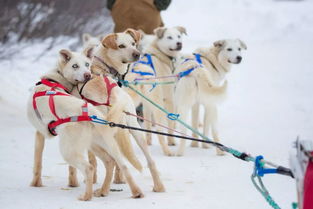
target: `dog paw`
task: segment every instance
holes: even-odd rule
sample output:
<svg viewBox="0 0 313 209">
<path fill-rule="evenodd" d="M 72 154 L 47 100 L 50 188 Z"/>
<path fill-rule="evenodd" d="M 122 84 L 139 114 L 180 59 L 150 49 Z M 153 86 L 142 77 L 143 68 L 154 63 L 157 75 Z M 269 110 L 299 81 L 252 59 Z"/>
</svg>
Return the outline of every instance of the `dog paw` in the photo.
<svg viewBox="0 0 313 209">
<path fill-rule="evenodd" d="M 116 179 L 112 182 L 115 184 L 126 184 L 126 181 L 120 179 Z"/>
<path fill-rule="evenodd" d="M 163 184 L 160 184 L 153 187 L 153 192 L 165 192 L 165 186 L 164 188 Z"/>
<path fill-rule="evenodd" d="M 69 187 L 79 187 L 79 184 L 77 179 L 71 179 L 68 184 Z"/>
<path fill-rule="evenodd" d="M 226 153 L 221 150 L 217 148 L 216 153 L 218 156 L 224 156 L 225 154 Z"/>
<path fill-rule="evenodd" d="M 184 155 L 184 153 L 182 152 L 178 152 L 177 151 L 176 156 L 180 157 Z"/>
<path fill-rule="evenodd" d="M 83 201 L 88 201 L 92 199 L 92 195 L 90 194 L 86 194 L 85 192 L 85 194 L 80 196 L 78 199 L 78 200 Z"/>
<path fill-rule="evenodd" d="M 41 178 L 35 178 L 37 179 L 33 179 L 33 180 L 30 185 L 30 186 L 37 187 L 42 187 L 43 186 Z"/>
<path fill-rule="evenodd" d="M 132 198 L 137 199 L 145 197 L 144 196 L 144 194 L 140 191 L 133 193 Z"/>
<path fill-rule="evenodd" d="M 168 146 L 176 146 L 176 142 L 173 140 L 168 140 Z"/>
<path fill-rule="evenodd" d="M 169 157 L 174 156 L 174 153 L 170 151 L 166 151 L 168 152 L 164 152 L 164 155 L 169 156 Z"/>
<path fill-rule="evenodd" d="M 103 191 L 101 188 L 94 191 L 94 196 L 97 197 L 104 197 L 108 195 L 109 191 Z"/>
<path fill-rule="evenodd" d="M 194 147 L 199 147 L 199 143 L 195 141 L 191 142 L 191 145 L 189 146 Z"/>
<path fill-rule="evenodd" d="M 210 147 L 210 145 L 206 143 L 202 143 L 202 148 L 205 149 L 209 149 Z"/>
</svg>

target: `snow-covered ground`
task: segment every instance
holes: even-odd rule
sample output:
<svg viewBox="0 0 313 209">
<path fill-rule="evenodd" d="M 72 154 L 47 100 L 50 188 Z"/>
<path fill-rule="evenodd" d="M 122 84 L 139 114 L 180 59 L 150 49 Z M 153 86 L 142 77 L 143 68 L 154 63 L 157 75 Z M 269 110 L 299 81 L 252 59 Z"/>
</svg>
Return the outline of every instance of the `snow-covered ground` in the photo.
<svg viewBox="0 0 313 209">
<path fill-rule="evenodd" d="M 222 143 L 255 155 L 263 154 L 266 159 L 288 167 L 288 155 L 293 140 L 299 135 L 304 139 L 313 139 L 313 100 L 312 96 L 313 82 L 312 59 L 313 37 L 313 1 L 233 0 L 198 0 L 196 1 L 173 1 L 169 9 L 163 13 L 164 21 L 169 26 L 181 25 L 187 28 L 188 35 L 184 44 L 184 51 L 189 52 L 199 46 L 210 46 L 214 40 L 226 38 L 241 38 L 248 46 L 242 64 L 234 67 L 229 77 L 229 96 L 225 103 L 220 106 L 220 130 Z M 0 112 L 1 116 L 0 137 L 0 208 L 47 209 L 61 208 L 65 209 L 88 208 L 158 208 L 167 209 L 178 208 L 185 209 L 196 208 L 229 209 L 227 208 L 256 209 L 270 208 L 253 186 L 250 180 L 253 165 L 236 159 L 229 155 L 217 157 L 213 149 L 187 148 L 185 157 L 164 157 L 156 140 L 151 149 L 167 191 L 166 193 L 152 193 L 152 181 L 146 168 L 142 174 L 131 169 L 137 182 L 145 193 L 145 199 L 131 199 L 127 185 L 111 185 L 117 189 L 123 188 L 123 192 L 111 192 L 108 197 L 96 198 L 89 202 L 80 202 L 76 198 L 84 189 L 83 181 L 80 175 L 81 188 L 67 188 L 67 167 L 59 154 L 57 138 L 46 142 L 43 164 L 43 182 L 46 187 L 34 188 L 29 186 L 32 176 L 34 130 L 26 120 L 25 105 L 29 92 L 29 88 L 37 81 L 39 76 L 51 68 L 55 63 L 57 50 L 68 46 L 57 46 L 42 59 L 34 61 L 46 44 L 37 42 L 9 61 L 0 61 L 1 76 L 0 81 Z M 295 182 L 286 176 L 270 175 L 263 179 L 274 198 L 282 208 L 291 208 L 291 202 L 296 200 Z M 103 179 L 103 166 L 99 165 L 99 180 Z M 142 154 L 137 150 L 139 158 L 144 162 Z M 100 187 L 99 182 L 94 188 Z"/>
</svg>

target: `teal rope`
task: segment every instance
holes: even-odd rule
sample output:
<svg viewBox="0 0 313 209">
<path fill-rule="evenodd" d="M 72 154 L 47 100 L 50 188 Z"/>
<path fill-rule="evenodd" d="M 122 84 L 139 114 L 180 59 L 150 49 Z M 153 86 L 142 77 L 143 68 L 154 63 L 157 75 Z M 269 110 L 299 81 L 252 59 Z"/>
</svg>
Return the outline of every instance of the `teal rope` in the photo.
<svg viewBox="0 0 313 209">
<path fill-rule="evenodd" d="M 130 88 L 132 90 L 149 102 L 159 109 L 163 112 L 167 114 L 168 117 L 174 115 L 178 116 L 175 118 L 170 118 L 171 120 L 175 120 L 181 124 L 185 127 L 201 137 L 205 140 L 209 141 L 213 141 L 211 139 L 201 133 L 197 130 L 193 128 L 189 125 L 183 121 L 179 119 L 179 115 L 168 112 L 165 108 L 162 107 L 158 104 L 154 102 L 143 94 L 131 86 L 130 87 L 131 83 L 130 82 L 123 80 L 119 81 L 126 87 Z M 221 149 L 222 147 L 219 147 L 220 149 L 234 155 L 237 157 L 240 157 L 243 153 L 237 150 L 231 148 L 225 147 L 223 147 L 223 149 Z M 255 159 L 252 157 L 247 157 L 246 160 L 255 162 Z"/>
<path fill-rule="evenodd" d="M 255 187 L 261 194 L 272 208 L 277 209 L 281 209 L 280 207 L 273 199 L 266 188 L 265 187 L 262 181 L 261 177 L 257 176 L 254 174 L 251 175 L 251 179 L 253 183 L 253 184 Z M 257 178 L 259 182 L 260 186 L 259 186 L 255 180 L 255 178 Z"/>
<path fill-rule="evenodd" d="M 162 82 L 146 82 L 132 81 L 133 82 L 128 82 L 129 85 L 163 85 L 174 84 L 175 82 L 176 81 Z"/>
<path fill-rule="evenodd" d="M 183 121 L 179 119 L 179 115 L 177 114 L 171 113 L 169 112 L 158 104 L 154 102 L 143 94 L 132 87 L 130 82 L 123 80 L 121 81 L 120 81 L 123 85 L 129 88 L 145 99 L 163 112 L 167 114 L 168 118 L 172 120 L 176 120 L 185 127 L 190 130 L 194 133 L 200 136 L 205 140 L 213 142 L 212 141 L 212 140 L 187 124 Z M 266 188 L 265 187 L 262 181 L 261 177 L 256 175 L 256 166 L 253 175 L 252 173 L 251 179 L 253 183 L 256 188 L 262 195 L 269 204 L 269 205 L 275 209 L 281 209 L 278 205 L 273 199 Z M 217 147 L 224 151 L 229 153 L 239 158 L 244 153 L 229 147 L 224 146 L 220 147 Z M 246 161 L 256 162 L 256 158 L 255 158 L 251 156 L 244 157 Z M 255 179 L 257 177 L 260 185 L 259 187 Z M 177 116 L 173 118 L 168 117 L 173 115 Z M 265 162 L 261 161 L 264 167 Z"/>
</svg>

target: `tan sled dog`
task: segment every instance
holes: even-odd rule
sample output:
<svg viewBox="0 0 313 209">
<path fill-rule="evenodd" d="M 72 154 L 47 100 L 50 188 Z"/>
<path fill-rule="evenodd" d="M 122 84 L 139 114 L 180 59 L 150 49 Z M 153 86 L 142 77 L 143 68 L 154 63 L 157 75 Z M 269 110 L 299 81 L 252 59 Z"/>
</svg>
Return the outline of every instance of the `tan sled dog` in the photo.
<svg viewBox="0 0 313 209">
<path fill-rule="evenodd" d="M 194 55 L 187 56 L 185 60 L 180 64 L 176 68 L 175 74 L 188 71 L 190 69 L 194 69 L 191 73 L 181 78 L 176 85 L 174 99 L 176 108 L 176 112 L 180 115 L 181 120 L 186 121 L 188 112 L 192 107 L 192 125 L 194 129 L 198 129 L 199 115 L 199 104 L 204 105 L 205 109 L 204 122 L 204 128 L 203 135 L 208 136 L 210 128 L 212 129 L 212 137 L 215 142 L 219 142 L 219 137 L 217 129 L 217 104 L 225 99 L 227 88 L 227 81 L 225 78 L 226 74 L 230 72 L 232 64 L 238 64 L 242 61 L 241 50 L 248 48 L 241 40 L 237 39 L 235 40 L 222 40 L 214 42 L 214 46 L 210 48 L 200 48 L 196 50 Z M 185 140 L 181 140 L 177 155 L 181 157 L 184 153 L 185 147 Z M 221 150 L 217 149 L 217 154 L 222 156 L 223 152 Z M 193 142 L 192 146 L 197 147 L 199 142 Z M 179 127 L 186 132 L 186 128 L 182 126 Z M 202 146 L 207 149 L 207 144 L 203 143 Z M 193 137 L 197 137 L 194 133 Z"/>
<path fill-rule="evenodd" d="M 182 48 L 182 35 L 187 33 L 186 32 L 185 28 L 179 26 L 172 28 L 158 28 L 154 30 L 156 38 L 146 49 L 144 57 L 140 60 L 149 64 L 136 63 L 131 66 L 124 80 L 133 81 L 138 78 L 161 76 L 171 76 L 174 70 L 173 65 L 173 61 L 176 57 L 178 53 Z M 166 85 L 162 86 L 158 86 L 151 90 L 152 86 L 142 86 L 134 87 L 155 102 L 161 106 L 164 107 L 170 112 L 174 112 L 173 101 L 173 90 L 174 85 Z M 141 101 L 143 104 L 144 117 L 150 121 L 152 117 L 156 123 L 167 124 L 172 128 L 174 127 L 174 122 L 167 119 L 166 115 L 134 92 L 128 89 L 129 94 L 132 96 L 137 106 Z M 164 136 L 159 135 L 158 137 L 163 153 L 168 156 L 172 156 L 173 154 L 164 140 Z M 145 128 L 151 129 L 151 123 L 145 121 Z M 174 139 L 169 137 L 169 145 L 175 145 Z M 151 143 L 151 134 L 147 133 L 147 140 L 150 145 Z M 163 79 L 160 81 L 171 81 L 174 79 Z M 158 129 L 158 131 L 165 131 L 162 129 Z M 168 132 L 172 134 L 172 131 Z"/>
<path fill-rule="evenodd" d="M 140 128 L 136 118 L 125 115 L 124 112 L 129 112 L 136 115 L 134 103 L 131 98 L 122 88 L 109 86 L 115 85 L 115 81 L 111 78 L 117 79 L 121 79 L 122 75 L 127 72 L 128 63 L 135 61 L 139 58 L 139 52 L 136 48 L 140 39 L 140 33 L 132 29 L 128 29 L 123 33 L 119 33 L 111 34 L 105 37 L 97 48 L 94 55 L 91 68 L 94 75 L 93 79 L 84 84 L 79 84 L 77 89 L 81 96 L 97 106 L 100 111 L 104 113 L 111 111 L 111 107 L 119 106 L 120 107 L 119 111 L 124 115 L 119 122 L 134 127 Z M 148 147 L 143 133 L 131 130 L 130 132 L 143 152 L 147 160 L 148 164 L 154 183 L 153 191 L 158 192 L 164 192 L 165 190 L 160 178 L 155 164 L 148 150 Z M 96 196 L 105 196 L 108 192 L 110 180 L 112 176 L 114 161 L 111 161 L 109 165 L 106 166 L 107 169 L 106 180 L 101 189 L 96 192 Z M 121 149 L 131 145 L 125 145 L 125 142 L 129 141 L 129 135 L 127 130 L 119 129 L 117 132 L 116 138 Z M 95 76 L 98 75 L 102 75 L 110 77 L 109 82 L 104 80 L 103 76 Z M 123 141 L 124 145 L 120 143 L 121 141 L 120 137 L 124 137 Z M 136 162 L 132 163 L 130 159 L 130 161 L 136 168 Z M 132 150 L 128 148 L 127 150 Z"/>
<path fill-rule="evenodd" d="M 58 133 L 60 140 L 60 151 L 65 161 L 74 167 L 79 169 L 85 177 L 86 187 L 86 192 L 78 199 L 83 200 L 90 200 L 92 197 L 92 190 L 94 167 L 84 158 L 84 154 L 89 150 L 93 150 L 104 163 L 106 159 L 104 156 L 107 152 L 114 160 L 122 170 L 127 182 L 130 186 L 134 198 L 143 196 L 142 192 L 133 180 L 124 162 L 117 144 L 114 139 L 114 135 L 116 130 L 109 127 L 93 123 L 90 120 L 89 115 L 94 115 L 101 118 L 116 122 L 120 120 L 122 116 L 119 110 L 124 104 L 122 101 L 108 112 L 108 117 L 91 105 L 82 100 L 70 95 L 68 93 L 78 82 L 82 82 L 90 78 L 89 66 L 89 58 L 80 56 L 76 53 L 65 50 L 60 50 L 61 57 L 57 68 L 50 73 L 44 76 L 42 81 L 36 85 L 34 92 L 29 101 L 28 108 L 28 117 L 30 121 L 37 130 L 36 135 L 35 161 L 34 170 L 34 177 L 32 185 L 36 186 L 40 186 L 41 182 L 41 161 L 44 142 L 44 138 L 49 138 Z M 58 123 L 57 127 L 52 125 Z"/>
</svg>

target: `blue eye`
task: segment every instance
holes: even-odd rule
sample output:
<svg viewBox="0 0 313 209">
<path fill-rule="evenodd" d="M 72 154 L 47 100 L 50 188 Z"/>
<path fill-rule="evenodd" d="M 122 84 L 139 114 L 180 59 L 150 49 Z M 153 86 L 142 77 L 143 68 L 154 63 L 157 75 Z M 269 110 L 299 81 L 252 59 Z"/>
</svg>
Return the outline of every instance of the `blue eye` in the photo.
<svg viewBox="0 0 313 209">
<path fill-rule="evenodd" d="M 86 63 L 85 66 L 88 67 L 89 67 L 89 63 Z"/>
</svg>

